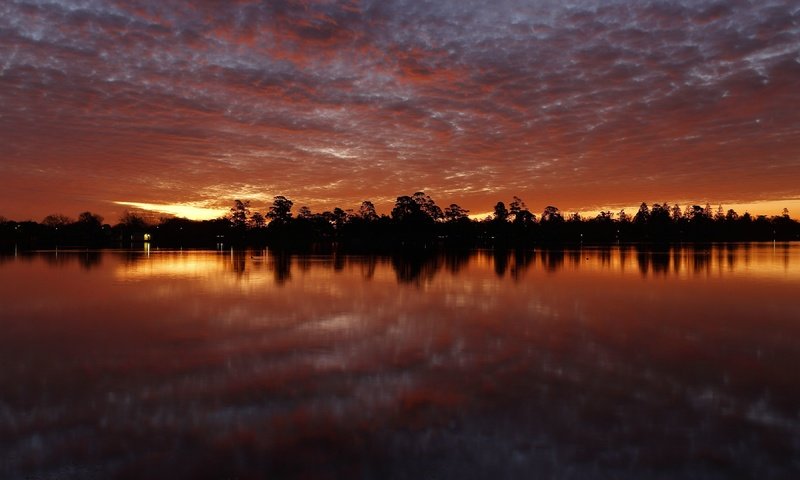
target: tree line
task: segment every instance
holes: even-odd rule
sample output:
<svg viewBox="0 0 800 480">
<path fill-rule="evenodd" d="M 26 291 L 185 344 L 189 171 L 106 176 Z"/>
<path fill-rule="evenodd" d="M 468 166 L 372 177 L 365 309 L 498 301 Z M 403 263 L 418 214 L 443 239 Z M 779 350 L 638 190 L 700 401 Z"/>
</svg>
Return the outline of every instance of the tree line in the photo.
<svg viewBox="0 0 800 480">
<path fill-rule="evenodd" d="M 690 205 L 683 208 L 666 203 L 642 204 L 635 213 L 603 211 L 592 217 L 564 213 L 556 207 L 548 206 L 538 215 L 530 210 L 522 199 L 514 197 L 510 203 L 496 202 L 492 214 L 482 219 L 470 219 L 469 211 L 454 203 L 442 208 L 424 191 L 398 197 L 389 215 L 378 214 L 373 203 L 367 200 L 356 209 L 340 209 L 313 212 L 305 205 L 294 211 L 294 202 L 284 196 L 276 196 L 264 213 L 253 209 L 248 200 L 235 200 L 227 215 L 213 220 L 197 221 L 174 217 L 149 220 L 141 213 L 126 211 L 115 225 L 105 224 L 101 216 L 85 211 L 74 220 L 59 214 L 49 215 L 40 222 L 14 222 L 0 217 L 0 245 L 27 248 L 94 246 L 128 246 L 145 241 L 164 247 L 264 246 L 300 250 L 340 248 L 356 250 L 375 250 L 405 248 L 424 249 L 440 246 L 471 248 L 479 247 L 514 248 L 541 245 L 575 244 L 714 242 L 747 241 L 787 241 L 800 239 L 800 223 L 790 217 L 785 208 L 782 215 L 771 216 L 743 214 L 721 207 Z"/>
</svg>

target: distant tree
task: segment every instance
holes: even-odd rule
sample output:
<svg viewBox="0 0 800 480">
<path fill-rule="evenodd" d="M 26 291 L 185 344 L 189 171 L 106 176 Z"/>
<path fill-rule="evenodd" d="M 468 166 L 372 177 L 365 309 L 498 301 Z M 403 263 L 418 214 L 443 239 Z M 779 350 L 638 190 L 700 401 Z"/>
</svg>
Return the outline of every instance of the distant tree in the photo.
<svg viewBox="0 0 800 480">
<path fill-rule="evenodd" d="M 736 221 L 739 217 L 738 213 L 734 210 L 733 209 L 729 209 L 725 215 L 725 219 L 728 221 Z"/>
<path fill-rule="evenodd" d="M 679 221 L 682 217 L 682 211 L 678 203 L 674 204 L 671 210 L 671 217 L 674 222 L 675 222 Z"/>
<path fill-rule="evenodd" d="M 790 217 L 788 208 L 783 208 L 782 212 L 782 216 L 786 219 L 789 219 Z"/>
<path fill-rule="evenodd" d="M 558 223 L 564 220 L 558 208 L 554 206 L 546 206 L 541 216 L 541 221 L 545 223 Z"/>
<path fill-rule="evenodd" d="M 101 216 L 88 211 L 86 211 L 79 214 L 78 219 L 76 223 L 81 225 L 85 227 L 98 228 L 102 227 L 102 225 L 104 218 Z"/>
<path fill-rule="evenodd" d="M 53 228 L 57 228 L 65 226 L 74 223 L 72 219 L 62 214 L 52 214 L 46 216 L 42 221 L 43 225 Z"/>
<path fill-rule="evenodd" d="M 707 218 L 706 214 L 706 210 L 702 207 L 698 205 L 692 205 L 690 211 L 689 209 L 688 216 L 689 220 L 697 222 L 697 221 L 701 221 Z"/>
<path fill-rule="evenodd" d="M 526 204 L 521 198 L 514 196 L 511 203 L 509 205 L 509 217 L 512 217 L 512 222 L 519 227 L 520 226 L 526 226 L 534 223 L 535 217 L 529 210 Z"/>
<path fill-rule="evenodd" d="M 102 240 L 103 221 L 103 217 L 88 211 L 79 214 L 78 219 L 74 224 L 70 225 L 70 229 L 79 236 L 75 240 L 89 244 L 96 244 Z"/>
<path fill-rule="evenodd" d="M 284 196 L 276 196 L 266 216 L 273 222 L 277 222 L 277 224 L 284 224 L 289 222 L 292 216 L 291 211 L 293 206 L 293 202 Z"/>
<path fill-rule="evenodd" d="M 534 223 L 536 218 L 526 207 L 515 214 L 514 218 L 513 223 L 518 226 L 528 226 Z"/>
<path fill-rule="evenodd" d="M 609 211 L 602 211 L 596 216 L 596 220 L 602 222 L 609 222 L 613 221 L 613 214 Z"/>
<path fill-rule="evenodd" d="M 624 209 L 621 209 L 618 214 L 617 213 L 619 222 L 623 223 L 627 223 L 631 221 L 631 216 L 626 213 Z"/>
<path fill-rule="evenodd" d="M 720 204 L 717 209 L 714 217 L 715 221 L 716 221 L 720 222 L 725 220 L 725 214 L 722 205 Z"/>
<path fill-rule="evenodd" d="M 640 206 L 639 209 L 634 217 L 633 222 L 637 224 L 646 224 L 650 217 L 650 212 L 649 208 L 647 204 L 643 202 Z"/>
<path fill-rule="evenodd" d="M 493 220 L 497 222 L 503 222 L 508 221 L 509 213 L 505 205 L 502 201 L 496 203 L 494 209 L 494 213 Z"/>
<path fill-rule="evenodd" d="M 451 222 L 459 221 L 464 219 L 468 219 L 468 211 L 456 204 L 452 204 L 444 210 L 444 216 L 446 221 Z"/>
<path fill-rule="evenodd" d="M 137 213 L 125 210 L 122 214 L 119 220 L 119 224 L 129 230 L 142 230 L 148 227 L 148 223 L 143 216 Z"/>
<path fill-rule="evenodd" d="M 670 223 L 670 209 L 667 202 L 662 203 L 664 204 L 655 203 L 650 212 L 650 220 L 663 225 Z"/>
<path fill-rule="evenodd" d="M 420 211 L 435 221 L 443 220 L 444 216 L 441 208 L 437 206 L 430 196 L 427 195 L 423 192 L 415 192 L 412 198 L 420 207 Z"/>
<path fill-rule="evenodd" d="M 509 205 L 508 209 L 513 221 L 520 212 L 528 209 L 524 201 L 520 198 L 516 196 L 513 196 L 512 201 Z"/>
<path fill-rule="evenodd" d="M 233 208 L 232 206 L 228 217 L 231 224 L 234 228 L 243 229 L 247 226 L 247 220 L 250 214 L 249 205 L 250 207 L 250 201 L 243 201 L 235 199 Z"/>
<path fill-rule="evenodd" d="M 379 217 L 376 211 L 374 204 L 370 200 L 366 200 L 362 202 L 359 208 L 358 217 L 364 220 L 369 221 L 373 221 L 378 220 Z"/>
<path fill-rule="evenodd" d="M 257 229 L 262 228 L 266 224 L 266 220 L 263 214 L 257 211 L 251 214 L 250 223 L 252 227 Z"/>
<path fill-rule="evenodd" d="M 309 207 L 305 206 L 301 206 L 298 211 L 298 213 L 297 218 L 304 219 L 311 219 L 313 215 Z"/>
<path fill-rule="evenodd" d="M 420 206 L 412 197 L 406 196 L 401 196 L 396 199 L 394 207 L 391 212 L 391 216 L 393 220 L 400 222 L 411 219 L 419 215 L 421 211 Z"/>
<path fill-rule="evenodd" d="M 347 213 L 337 206 L 332 212 L 325 212 L 329 214 L 329 220 L 332 225 L 337 229 L 341 228 L 347 220 Z"/>
</svg>

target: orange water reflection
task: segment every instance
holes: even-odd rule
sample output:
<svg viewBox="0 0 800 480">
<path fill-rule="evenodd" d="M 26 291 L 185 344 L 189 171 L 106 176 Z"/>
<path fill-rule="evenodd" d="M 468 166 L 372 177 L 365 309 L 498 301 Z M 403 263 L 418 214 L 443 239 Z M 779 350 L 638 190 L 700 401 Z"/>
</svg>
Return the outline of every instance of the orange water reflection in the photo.
<svg viewBox="0 0 800 480">
<path fill-rule="evenodd" d="M 800 390 L 792 366 L 800 363 L 800 305 L 796 299 L 800 246 L 771 244 L 675 249 L 659 252 L 630 248 L 495 253 L 481 252 L 427 257 L 291 256 L 265 252 L 164 252 L 46 253 L 3 259 L 0 268 L 3 335 L 0 339 L 0 420 L 3 478 L 92 474 L 108 477 L 262 478 L 266 472 L 274 476 L 453 477 L 479 478 L 495 472 L 511 477 L 537 475 L 555 478 L 719 478 L 735 475 L 787 478 L 800 469 Z"/>
</svg>

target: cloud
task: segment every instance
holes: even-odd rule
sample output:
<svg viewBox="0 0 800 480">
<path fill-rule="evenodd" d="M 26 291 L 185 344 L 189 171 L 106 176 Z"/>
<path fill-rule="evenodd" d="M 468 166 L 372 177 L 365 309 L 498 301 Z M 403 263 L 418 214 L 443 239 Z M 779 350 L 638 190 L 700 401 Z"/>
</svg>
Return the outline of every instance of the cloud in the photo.
<svg viewBox="0 0 800 480">
<path fill-rule="evenodd" d="M 535 2 L 409 1 L 298 2 L 60 1 L 24 0 L 0 5 L 0 185 L 7 216 L 50 213 L 54 210 L 110 209 L 115 197 L 143 203 L 170 204 L 210 201 L 202 192 L 216 192 L 221 207 L 245 186 L 265 200 L 282 193 L 316 209 L 356 206 L 363 198 L 382 199 L 378 208 L 387 209 L 392 197 L 426 188 L 440 203 L 458 202 L 475 211 L 486 210 L 498 200 L 520 194 L 530 205 L 555 203 L 571 211 L 585 206 L 696 197 L 750 201 L 797 195 L 800 160 L 800 11 L 788 2 L 643 2 L 599 1 Z M 49 188 L 64 193 L 51 197 L 37 193 Z"/>
</svg>

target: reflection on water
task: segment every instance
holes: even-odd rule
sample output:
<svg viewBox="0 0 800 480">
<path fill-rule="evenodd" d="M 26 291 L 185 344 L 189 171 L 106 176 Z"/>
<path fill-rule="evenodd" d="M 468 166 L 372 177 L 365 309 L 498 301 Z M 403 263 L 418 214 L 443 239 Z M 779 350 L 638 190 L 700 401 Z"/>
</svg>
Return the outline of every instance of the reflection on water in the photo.
<svg viewBox="0 0 800 480">
<path fill-rule="evenodd" d="M 484 478 L 490 474 L 513 478 L 795 478 L 800 471 L 800 390 L 794 366 L 800 364 L 800 303 L 796 299 L 800 268 L 800 245 L 772 244 L 673 248 L 658 252 L 634 247 L 556 251 L 481 252 L 425 256 L 298 256 L 265 251 L 46 252 L 0 258 L 0 478 L 248 478 L 308 476 L 315 478 Z"/>
</svg>

